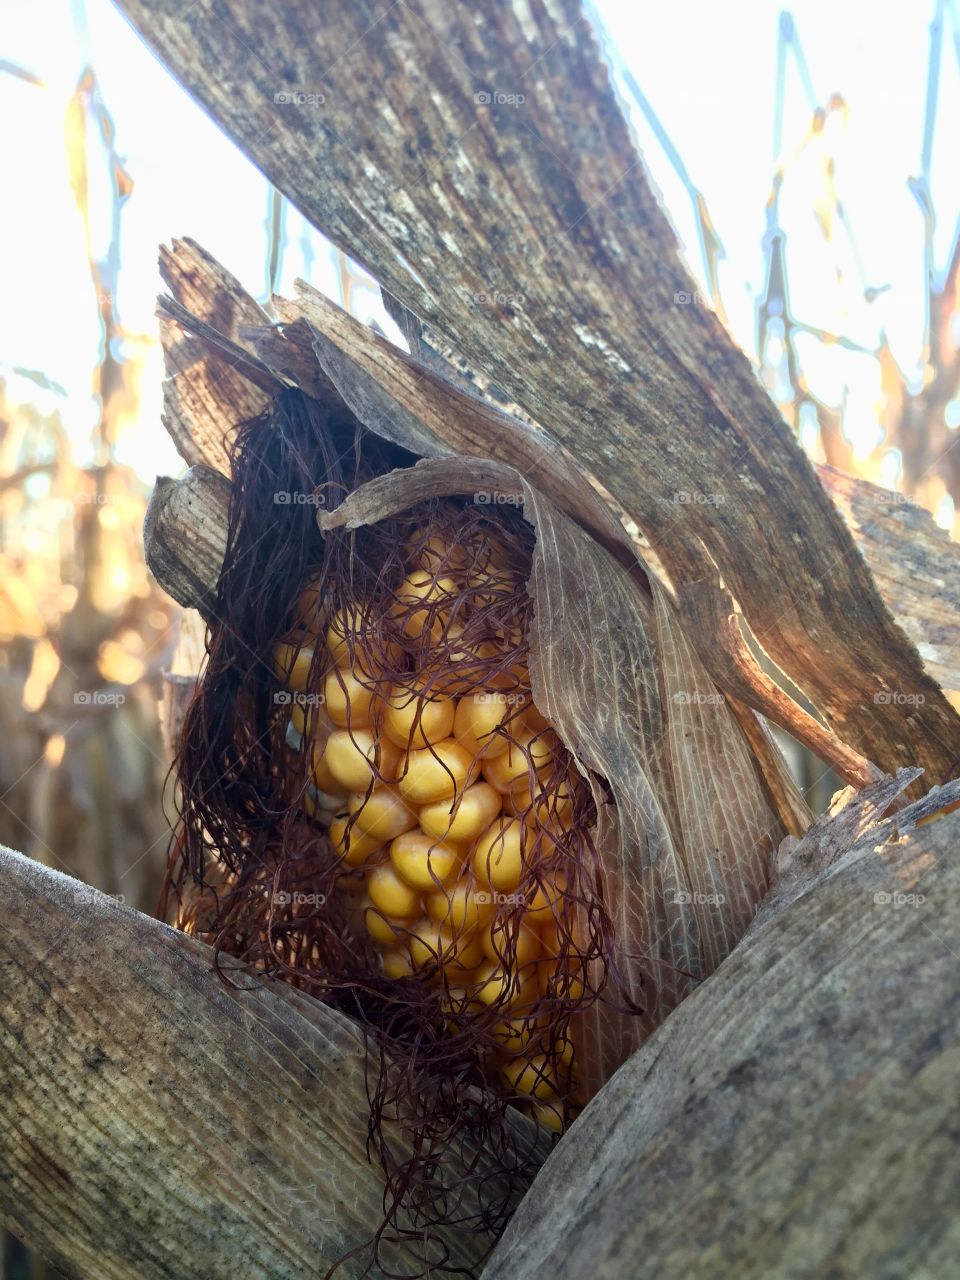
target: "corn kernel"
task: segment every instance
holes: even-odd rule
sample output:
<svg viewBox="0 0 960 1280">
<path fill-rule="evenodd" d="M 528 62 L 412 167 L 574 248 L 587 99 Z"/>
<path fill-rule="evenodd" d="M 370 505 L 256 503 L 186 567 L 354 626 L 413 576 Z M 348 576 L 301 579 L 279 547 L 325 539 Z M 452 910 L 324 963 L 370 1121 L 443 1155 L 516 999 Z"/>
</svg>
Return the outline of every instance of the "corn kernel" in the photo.
<svg viewBox="0 0 960 1280">
<path fill-rule="evenodd" d="M 560 1133 L 564 1132 L 564 1124 L 562 1112 L 558 1106 L 545 1102 L 538 1102 L 533 1107 L 533 1116 L 537 1123 L 543 1127 L 553 1132 Z"/>
<path fill-rule="evenodd" d="M 409 951 L 400 949 L 387 950 L 382 954 L 383 974 L 388 978 L 396 980 L 412 976 L 414 972 L 414 966 Z"/>
<path fill-rule="evenodd" d="M 275 647 L 273 658 L 274 671 L 280 681 L 288 688 L 298 692 L 306 692 L 309 676 L 315 650 L 312 645 L 297 646 L 296 644 L 282 643 Z"/>
<path fill-rule="evenodd" d="M 489 892 L 462 881 L 451 889 L 429 893 L 425 900 L 428 914 L 434 920 L 442 924 L 458 938 L 468 934 L 489 922 L 495 911 Z"/>
<path fill-rule="evenodd" d="M 475 998 L 486 1006 L 502 1005 L 516 1010 L 529 1009 L 540 995 L 535 965 L 515 972 L 498 963 L 487 961 L 476 969 L 473 979 L 477 985 Z"/>
<path fill-rule="evenodd" d="M 482 932 L 481 939 L 483 950 L 489 960 L 502 964 L 508 955 L 512 967 L 523 968 L 537 961 L 541 955 L 543 946 L 540 934 L 520 917 L 519 926 L 516 920 L 496 922 Z"/>
<path fill-rule="evenodd" d="M 508 892 L 517 888 L 524 870 L 523 853 L 523 827 L 518 819 L 500 818 L 478 839 L 472 863 L 474 872 L 480 880 L 501 892 Z"/>
<path fill-rule="evenodd" d="M 515 705 L 508 701 L 508 695 L 488 692 L 480 692 L 463 696 L 458 702 L 454 719 L 453 736 L 475 756 L 482 753 L 483 757 L 488 759 L 500 755 L 508 749 L 508 738 L 495 732 L 508 716 L 514 713 Z"/>
<path fill-rule="evenodd" d="M 508 792 L 518 783 L 529 786 L 531 765 L 536 775 L 549 768 L 555 758 L 555 751 L 559 741 L 552 731 L 540 733 L 523 724 L 510 729 L 512 740 L 503 753 L 483 762 L 483 777 L 500 792 Z"/>
<path fill-rule="evenodd" d="M 383 947 L 396 948 L 400 945 L 402 939 L 396 928 L 385 916 L 380 910 L 367 901 L 362 908 L 362 915 L 364 924 L 371 937 Z"/>
<path fill-rule="evenodd" d="M 528 776 L 515 783 L 503 796 L 504 809 L 515 816 L 528 815 L 541 824 L 552 823 L 560 825 L 568 825 L 573 817 L 575 791 L 571 781 L 562 782 L 548 793 L 544 793 L 538 786 L 531 794 Z"/>
<path fill-rule="evenodd" d="M 307 706 L 300 702 L 295 702 L 290 708 L 290 721 L 296 732 L 309 739 L 315 739 L 323 732 L 330 729 L 331 724 L 320 706 Z"/>
<path fill-rule="evenodd" d="M 392 742 L 405 749 L 422 749 L 449 737 L 454 724 L 455 704 L 451 698 L 425 698 L 408 689 L 396 687 L 386 700 L 383 718 L 383 731 Z"/>
<path fill-rule="evenodd" d="M 461 865 L 462 856 L 458 850 L 418 830 L 410 830 L 395 837 L 390 846 L 390 859 L 398 874 L 412 887 L 427 891 L 435 891 L 455 877 Z"/>
<path fill-rule="evenodd" d="M 551 1100 L 557 1096 L 556 1080 L 551 1070 L 549 1059 L 544 1055 L 536 1055 L 528 1059 L 520 1057 L 503 1066 L 502 1074 L 513 1092 L 526 1095 L 542 1100 Z"/>
<path fill-rule="evenodd" d="M 512 1018 L 496 1023 L 491 1030 L 491 1034 L 505 1053 L 515 1056 L 527 1048 L 529 1044 L 543 1033 L 547 1025 L 544 1021 L 525 1018 Z"/>
<path fill-rule="evenodd" d="M 453 796 L 457 789 L 469 785 L 476 776 L 477 768 L 470 753 L 452 738 L 448 738 L 431 747 L 408 752 L 401 768 L 399 788 L 405 799 L 416 804 L 428 804 Z"/>
<path fill-rule="evenodd" d="M 377 741 L 369 729 L 338 729 L 330 733 L 322 757 L 332 777 L 347 792 L 365 791 L 373 774 L 372 766 L 377 757 Z M 379 770 L 388 779 L 394 776 L 400 754 L 394 745 L 383 741 L 379 748 L 380 761 Z"/>
<path fill-rule="evenodd" d="M 339 814 L 331 822 L 329 832 L 334 851 L 339 856 L 350 866 L 362 865 L 380 846 L 383 842 L 354 828 L 347 829 L 349 814 Z"/>
<path fill-rule="evenodd" d="M 365 606 L 355 605 L 345 611 L 341 610 L 333 614 L 325 633 L 328 653 L 337 667 L 350 669 L 372 679 L 378 675 L 382 660 L 394 665 L 400 652 L 394 645 L 386 644 L 378 647 L 373 638 L 376 634 L 376 623 Z"/>
<path fill-rule="evenodd" d="M 358 728 L 369 725 L 373 691 L 362 683 L 353 672 L 346 668 L 334 667 L 327 675 L 324 682 L 325 710 L 331 721 L 338 726 Z"/>
<path fill-rule="evenodd" d="M 390 615 L 400 619 L 403 632 L 416 640 L 428 626 L 431 639 L 438 641 L 442 635 L 446 611 L 439 606 L 452 603 L 458 594 L 456 583 L 449 577 L 437 577 L 429 571 L 418 569 L 407 575 L 396 594 L 396 603 L 391 607 Z"/>
<path fill-rule="evenodd" d="M 388 917 L 403 919 L 416 915 L 420 908 L 420 894 L 401 878 L 389 862 L 374 867 L 367 879 L 367 891 L 372 903 Z"/>
<path fill-rule="evenodd" d="M 311 757 L 313 780 L 318 790 L 331 794 L 344 792 L 343 786 L 330 770 L 329 765 L 325 757 L 325 749 L 326 743 L 314 745 Z"/>
<path fill-rule="evenodd" d="M 471 842 L 489 827 L 501 809 L 501 795 L 487 783 L 478 782 L 449 799 L 423 806 L 419 815 L 419 822 L 422 830 L 429 835 L 454 842 L 465 843 Z M 457 800 L 456 809 L 452 811 Z"/>
<path fill-rule="evenodd" d="M 559 918 L 562 906 L 562 901 L 567 889 L 567 877 L 563 873 L 553 876 L 544 876 L 538 883 L 534 893 L 527 903 L 526 912 L 530 921 L 543 931 L 556 923 Z"/>
<path fill-rule="evenodd" d="M 320 634 L 324 626 L 326 611 L 323 605 L 323 583 L 320 578 L 307 585 L 300 595 L 296 608 L 296 621 L 314 635 Z"/>
<path fill-rule="evenodd" d="M 348 804 L 349 813 L 357 815 L 357 827 L 366 833 L 379 839 L 381 843 L 386 843 L 416 826 L 418 820 L 416 812 L 408 806 L 394 788 L 382 785 L 369 794 L 356 792 L 350 796 Z"/>
</svg>

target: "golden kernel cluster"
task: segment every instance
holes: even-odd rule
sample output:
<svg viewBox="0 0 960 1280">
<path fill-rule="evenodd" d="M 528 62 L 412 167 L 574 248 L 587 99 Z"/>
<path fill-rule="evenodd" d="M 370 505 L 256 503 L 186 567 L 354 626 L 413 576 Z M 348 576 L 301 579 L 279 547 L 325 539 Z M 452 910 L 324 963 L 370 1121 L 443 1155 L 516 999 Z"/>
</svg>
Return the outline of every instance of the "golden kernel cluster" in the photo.
<svg viewBox="0 0 960 1280">
<path fill-rule="evenodd" d="M 479 682 L 470 670 L 517 646 L 517 634 L 461 643 L 465 628 L 447 602 L 493 598 L 494 591 L 525 589 L 493 550 L 480 566 L 455 544 L 429 530 L 418 538 L 415 562 L 395 594 L 388 614 L 401 649 L 405 638 L 418 645 L 416 669 L 391 682 L 364 639 L 364 613 L 359 605 L 324 616 L 314 635 L 303 633 L 276 648 L 275 673 L 296 698 L 290 709 L 290 724 L 309 756 L 312 784 L 304 801 L 311 816 L 328 825 L 332 847 L 344 867 L 363 879 L 362 922 L 388 979 L 421 978 L 441 983 L 447 1005 L 502 1012 L 491 1033 L 501 1052 L 499 1069 L 508 1091 L 526 1098 L 540 1122 L 555 1130 L 563 1126 L 559 1098 L 569 1091 L 574 1046 L 550 1033 L 542 1009 L 544 996 L 557 990 L 558 970 L 564 968 L 563 994 L 575 997 L 580 980 L 559 955 L 564 874 L 536 873 L 536 864 L 571 827 L 578 779 L 557 736 L 532 704 L 525 661 L 518 660 L 500 677 Z M 321 671 L 322 697 L 311 698 L 311 671 Z M 303 617 L 317 601 L 314 589 L 303 602 Z M 315 662 L 314 645 L 324 646 Z"/>
</svg>

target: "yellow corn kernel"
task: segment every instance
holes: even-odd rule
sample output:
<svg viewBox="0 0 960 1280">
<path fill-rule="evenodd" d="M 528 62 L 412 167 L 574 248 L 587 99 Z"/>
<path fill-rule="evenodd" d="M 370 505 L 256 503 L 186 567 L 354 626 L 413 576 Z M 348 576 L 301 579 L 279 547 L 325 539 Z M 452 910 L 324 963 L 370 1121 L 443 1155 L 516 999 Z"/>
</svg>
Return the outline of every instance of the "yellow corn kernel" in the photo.
<svg viewBox="0 0 960 1280">
<path fill-rule="evenodd" d="M 506 750 L 494 758 L 483 761 L 483 777 L 500 792 L 508 792 L 518 784 L 529 785 L 531 764 L 537 775 L 551 766 L 560 741 L 552 731 L 540 733 L 524 725 L 510 727 L 511 736 L 514 740 L 509 743 Z"/>
<path fill-rule="evenodd" d="M 460 982 L 484 959 L 479 937 L 475 935 L 459 940 L 449 931 L 427 917 L 410 926 L 410 936 L 407 944 L 416 967 L 421 968 L 441 962 L 444 975 L 448 981 Z"/>
<path fill-rule="evenodd" d="M 354 866 L 362 865 L 383 843 L 372 836 L 364 834 L 355 827 L 347 829 L 349 814 L 339 814 L 332 819 L 329 831 L 331 841 L 335 853 L 344 859 L 347 865 Z"/>
<path fill-rule="evenodd" d="M 561 1066 L 569 1069 L 573 1063 L 575 1050 L 573 1041 L 569 1038 L 565 1037 L 554 1042 L 553 1051 L 553 1059 Z"/>
<path fill-rule="evenodd" d="M 425 902 L 428 914 L 433 920 L 444 925 L 458 940 L 478 929 L 491 920 L 495 910 L 490 893 L 465 881 L 461 881 L 450 889 L 428 893 Z"/>
<path fill-rule="evenodd" d="M 491 825 L 501 809 L 501 795 L 487 783 L 478 782 L 449 799 L 423 806 L 419 815 L 420 828 L 427 834 L 434 837 L 460 843 L 472 842 Z"/>
<path fill-rule="evenodd" d="M 327 740 L 322 757 L 330 773 L 339 785 L 348 792 L 362 792 L 366 790 L 373 775 L 372 767 L 377 757 L 377 741 L 370 729 L 337 729 L 332 732 Z M 380 757 L 379 770 L 387 781 L 394 777 L 400 754 L 394 745 L 388 742 L 381 742 L 379 752 Z"/>
<path fill-rule="evenodd" d="M 439 933 L 445 950 L 444 973 L 448 980 L 452 980 L 461 985 L 484 960 L 481 935 L 477 932 L 459 936 L 445 927 L 440 929 Z"/>
<path fill-rule="evenodd" d="M 564 781 L 547 793 L 537 787 L 531 795 L 528 776 L 513 785 L 502 797 L 505 811 L 516 816 L 527 815 L 542 825 L 548 823 L 563 826 L 569 824 L 573 816 L 575 790 L 572 781 Z"/>
<path fill-rule="evenodd" d="M 445 629 L 443 636 L 445 644 L 435 663 L 430 663 L 424 672 L 425 678 L 429 680 L 431 688 L 440 691 L 449 696 L 469 695 L 476 687 L 490 660 L 498 657 L 498 650 L 492 642 L 483 640 L 463 641 L 464 628 L 460 623 L 452 622 Z"/>
<path fill-rule="evenodd" d="M 510 701 L 505 693 L 479 692 L 461 697 L 457 705 L 453 728 L 453 737 L 471 752 L 473 756 L 481 755 L 487 759 L 498 756 L 507 750 L 508 738 L 494 732 L 516 709 L 516 704 Z"/>
<path fill-rule="evenodd" d="M 326 742 L 315 745 L 311 755 L 311 764 L 314 782 L 319 791 L 329 794 L 337 794 L 346 790 L 331 771 L 325 757 L 325 750 Z"/>
<path fill-rule="evenodd" d="M 575 956 L 564 965 L 541 962 L 538 966 L 538 985 L 541 995 L 545 996 L 549 995 L 558 999 L 575 1001 L 581 999 L 584 992 L 583 965 Z"/>
<path fill-rule="evenodd" d="M 402 937 L 395 926 L 387 919 L 383 913 L 368 900 L 363 906 L 362 914 L 365 927 L 372 938 L 383 947 L 394 949 L 398 948 L 402 941 Z"/>
<path fill-rule="evenodd" d="M 332 727 L 321 706 L 308 706 L 301 702 L 295 702 L 290 708 L 290 721 L 294 729 L 303 736 L 314 740 L 322 733 Z"/>
<path fill-rule="evenodd" d="M 553 876 L 545 876 L 539 881 L 535 892 L 527 902 L 526 913 L 531 923 L 535 924 L 542 932 L 555 924 L 560 915 L 563 897 L 567 891 L 567 878 L 564 873 Z"/>
<path fill-rule="evenodd" d="M 443 631 L 446 610 L 439 606 L 452 603 L 458 594 L 456 584 L 451 577 L 438 577 L 429 571 L 418 569 L 407 575 L 396 594 L 396 601 L 390 611 L 391 616 L 401 618 L 401 627 L 405 634 L 415 639 L 428 627 L 432 640 L 439 640 Z"/>
<path fill-rule="evenodd" d="M 523 855 L 523 826 L 517 818 L 498 818 L 478 840 L 472 862 L 474 873 L 484 883 L 501 892 L 513 891 L 519 885 L 524 868 Z"/>
<path fill-rule="evenodd" d="M 390 863 L 385 863 L 375 867 L 370 871 L 367 881 L 367 891 L 372 904 L 387 916 L 399 919 L 406 919 L 417 914 L 420 909 L 420 894 L 402 879 Z"/>
<path fill-rule="evenodd" d="M 557 1097 L 556 1080 L 546 1055 L 536 1055 L 528 1059 L 520 1057 L 502 1066 L 502 1073 L 512 1092 L 547 1101 Z"/>
<path fill-rule="evenodd" d="M 540 959 L 543 948 L 542 940 L 539 933 L 521 917 L 518 928 L 515 920 L 494 923 L 480 934 L 483 950 L 488 959 L 497 963 L 503 963 L 508 954 L 511 958 L 511 967 L 524 968 Z"/>
<path fill-rule="evenodd" d="M 346 668 L 334 667 L 327 675 L 324 682 L 325 712 L 336 726 L 357 728 L 367 726 L 370 720 L 373 691 L 360 681 L 352 671 Z"/>
<path fill-rule="evenodd" d="M 573 920 L 565 919 L 562 924 L 562 934 L 560 920 L 552 915 L 545 917 L 541 912 L 530 916 L 531 923 L 537 928 L 540 935 L 544 956 L 557 958 L 561 955 L 562 943 L 567 940 L 567 956 L 573 963 L 579 963 L 579 954 L 587 948 L 586 933 L 579 919 Z"/>
<path fill-rule="evenodd" d="M 382 956 L 383 972 L 386 977 L 395 980 L 412 976 L 414 972 L 414 965 L 409 951 L 401 949 L 392 949 L 384 952 Z"/>
<path fill-rule="evenodd" d="M 357 827 L 366 833 L 379 839 L 381 843 L 386 843 L 416 826 L 418 820 L 416 812 L 408 806 L 393 787 L 384 785 L 376 788 L 370 794 L 355 792 L 349 798 L 348 807 L 349 813 L 357 815 Z"/>
<path fill-rule="evenodd" d="M 295 644 L 281 643 L 276 646 L 273 657 L 274 671 L 280 681 L 288 688 L 298 692 L 306 692 L 310 671 L 315 649 L 310 643 L 299 647 Z"/>
<path fill-rule="evenodd" d="M 564 1124 L 562 1112 L 558 1106 L 545 1102 L 536 1102 L 532 1109 L 533 1117 L 538 1124 L 552 1132 L 563 1133 L 564 1129 Z"/>
<path fill-rule="evenodd" d="M 394 689 L 385 701 L 383 720 L 383 731 L 392 742 L 405 749 L 421 749 L 437 743 L 451 736 L 456 706 L 451 698 L 426 698 L 419 696 L 412 690 L 400 687 Z"/>
<path fill-rule="evenodd" d="M 462 855 L 458 850 L 418 830 L 409 830 L 394 839 L 390 845 L 390 859 L 397 873 L 409 884 L 415 888 L 426 891 L 434 891 L 456 877 L 462 861 Z"/>
<path fill-rule="evenodd" d="M 409 802 L 420 805 L 432 803 L 454 795 L 455 791 L 469 785 L 476 776 L 477 768 L 469 751 L 450 737 L 430 747 L 408 752 L 401 768 L 399 787 L 401 793 Z"/>
<path fill-rule="evenodd" d="M 340 610 L 333 614 L 325 633 L 327 649 L 335 665 L 341 668 L 348 668 L 369 678 L 377 678 L 382 661 L 386 661 L 393 665 L 399 657 L 399 650 L 395 645 L 384 644 L 381 652 L 373 638 L 376 634 L 376 626 L 365 606 L 354 605 L 345 610 Z"/>
<path fill-rule="evenodd" d="M 530 1008 L 540 995 L 536 970 L 540 966 L 533 966 L 515 971 L 495 962 L 487 961 L 475 970 L 474 980 L 477 985 L 475 998 L 486 1006 L 501 1005 L 519 1011 Z"/>
<path fill-rule="evenodd" d="M 509 1018 L 495 1024 L 490 1033 L 505 1053 L 516 1056 L 542 1035 L 548 1025 L 541 1020 L 525 1018 Z"/>
</svg>

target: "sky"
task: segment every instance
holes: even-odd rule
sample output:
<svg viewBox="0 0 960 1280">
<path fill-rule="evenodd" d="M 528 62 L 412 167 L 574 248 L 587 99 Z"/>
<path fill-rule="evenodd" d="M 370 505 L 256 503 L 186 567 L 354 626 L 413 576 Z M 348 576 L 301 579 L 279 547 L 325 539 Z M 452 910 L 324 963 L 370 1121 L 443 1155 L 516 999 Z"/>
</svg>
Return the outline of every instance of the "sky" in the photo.
<svg viewBox="0 0 960 1280">
<path fill-rule="evenodd" d="M 135 185 L 123 213 L 119 310 L 126 332 L 156 337 L 157 245 L 175 236 L 190 235 L 220 259 L 257 298 L 265 297 L 268 187 L 264 179 L 175 83 L 107 0 L 5 0 L 0 10 L 0 58 L 40 77 L 43 89 L 0 71 L 0 117 L 7 192 L 0 206 L 0 374 L 10 381 L 11 395 L 60 409 L 81 458 L 98 411 L 90 387 L 101 339 L 76 206 L 71 197 L 64 151 L 64 108 L 86 63 L 95 67 L 103 99 L 117 126 L 116 146 Z M 847 109 L 830 117 L 838 184 L 856 248 L 840 244 L 848 286 L 837 287 L 837 258 L 826 250 L 810 204 L 812 155 L 790 170 L 781 198 L 787 223 L 793 315 L 815 328 L 836 329 L 871 350 L 883 328 L 905 373 L 918 374 L 923 301 L 922 217 L 907 181 L 920 173 L 930 27 L 939 0 L 798 0 L 790 10 L 817 100 L 841 93 Z M 624 70 L 638 83 L 695 185 L 702 191 L 725 252 L 719 275 L 731 330 L 747 351 L 755 350 L 755 303 L 763 284 L 765 208 L 775 161 L 774 108 L 781 7 L 772 0 L 736 0 L 732 6 L 689 0 L 669 5 L 638 4 L 636 0 L 593 0 L 644 156 L 695 272 L 703 271 L 690 198 L 654 131 L 624 85 Z M 960 166 L 956 165 L 960 90 L 955 27 L 948 29 L 931 172 L 935 207 L 944 213 L 936 231 L 937 264 L 943 267 L 960 207 Z M 806 358 L 817 392 L 830 403 L 848 398 L 850 428 L 865 450 L 875 442 L 876 365 L 871 357 L 811 342 Z M 335 259 L 327 243 L 288 206 L 280 292 L 290 292 L 298 274 L 339 301 Z M 159 426 L 159 360 L 154 348 L 140 431 L 126 436 L 124 457 L 150 482 L 158 471 L 178 472 L 179 463 Z M 807 93 L 794 60 L 788 58 L 780 154 L 790 154 L 806 135 L 811 118 Z M 42 371 L 66 391 L 62 397 L 9 375 L 10 366 Z M 373 289 L 360 298 L 361 319 L 381 314 Z M 861 285 L 883 290 L 867 305 Z"/>
</svg>

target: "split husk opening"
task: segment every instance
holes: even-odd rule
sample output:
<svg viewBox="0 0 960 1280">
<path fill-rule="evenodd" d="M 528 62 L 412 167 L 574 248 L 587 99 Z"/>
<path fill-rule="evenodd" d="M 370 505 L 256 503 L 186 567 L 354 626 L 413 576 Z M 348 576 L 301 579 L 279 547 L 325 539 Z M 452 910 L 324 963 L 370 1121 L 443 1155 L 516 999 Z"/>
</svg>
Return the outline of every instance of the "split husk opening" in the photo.
<svg viewBox="0 0 960 1280">
<path fill-rule="evenodd" d="M 503 1120 L 507 1105 L 523 1105 L 551 1129 L 567 1123 L 664 1016 L 737 942 L 768 885 L 768 856 L 783 835 L 742 732 L 685 641 L 668 598 L 652 579 L 648 590 L 595 540 L 503 463 L 455 458 L 422 460 L 290 389 L 236 435 L 229 537 L 204 676 L 185 723 L 178 763 L 183 808 L 167 886 L 166 909 L 183 928 L 348 1013 L 369 1032 L 370 1150 L 386 1175 L 383 1234 L 423 1239 L 438 1222 L 496 1235 L 510 1214 L 512 1189 L 526 1185 L 537 1164 L 530 1144 Z M 415 922 L 392 920 L 400 951 L 423 942 L 419 970 L 390 975 L 364 926 L 363 872 L 345 856 L 358 814 L 344 813 L 336 848 L 315 771 L 323 690 L 345 685 L 319 636 L 337 616 L 356 624 L 342 629 L 354 678 L 375 707 L 373 738 L 383 744 L 382 704 L 390 689 L 423 706 L 459 691 L 502 699 L 504 718 L 496 731 L 520 757 L 531 790 L 519 812 L 527 837 L 520 883 L 493 903 L 494 962 L 506 977 L 493 993 L 465 980 L 455 945 L 430 948 Z M 553 942 L 528 990 L 522 959 L 526 914 L 546 896 Z M 412 565 L 425 564 L 447 595 L 416 608 L 398 592 Z M 399 775 L 376 747 L 368 790 Z M 507 1182 L 497 1186 L 479 1170 L 477 1151 L 492 1153 Z M 503 1026 L 516 1031 L 507 1049 L 514 1073 L 505 1083 Z M 465 889 L 475 898 L 491 892 L 469 869 Z M 399 1157 L 398 1130 L 413 1140 L 413 1156 Z M 443 1265 L 426 1247 L 424 1267 Z M 557 822 L 559 795 L 571 812 Z"/>
</svg>

